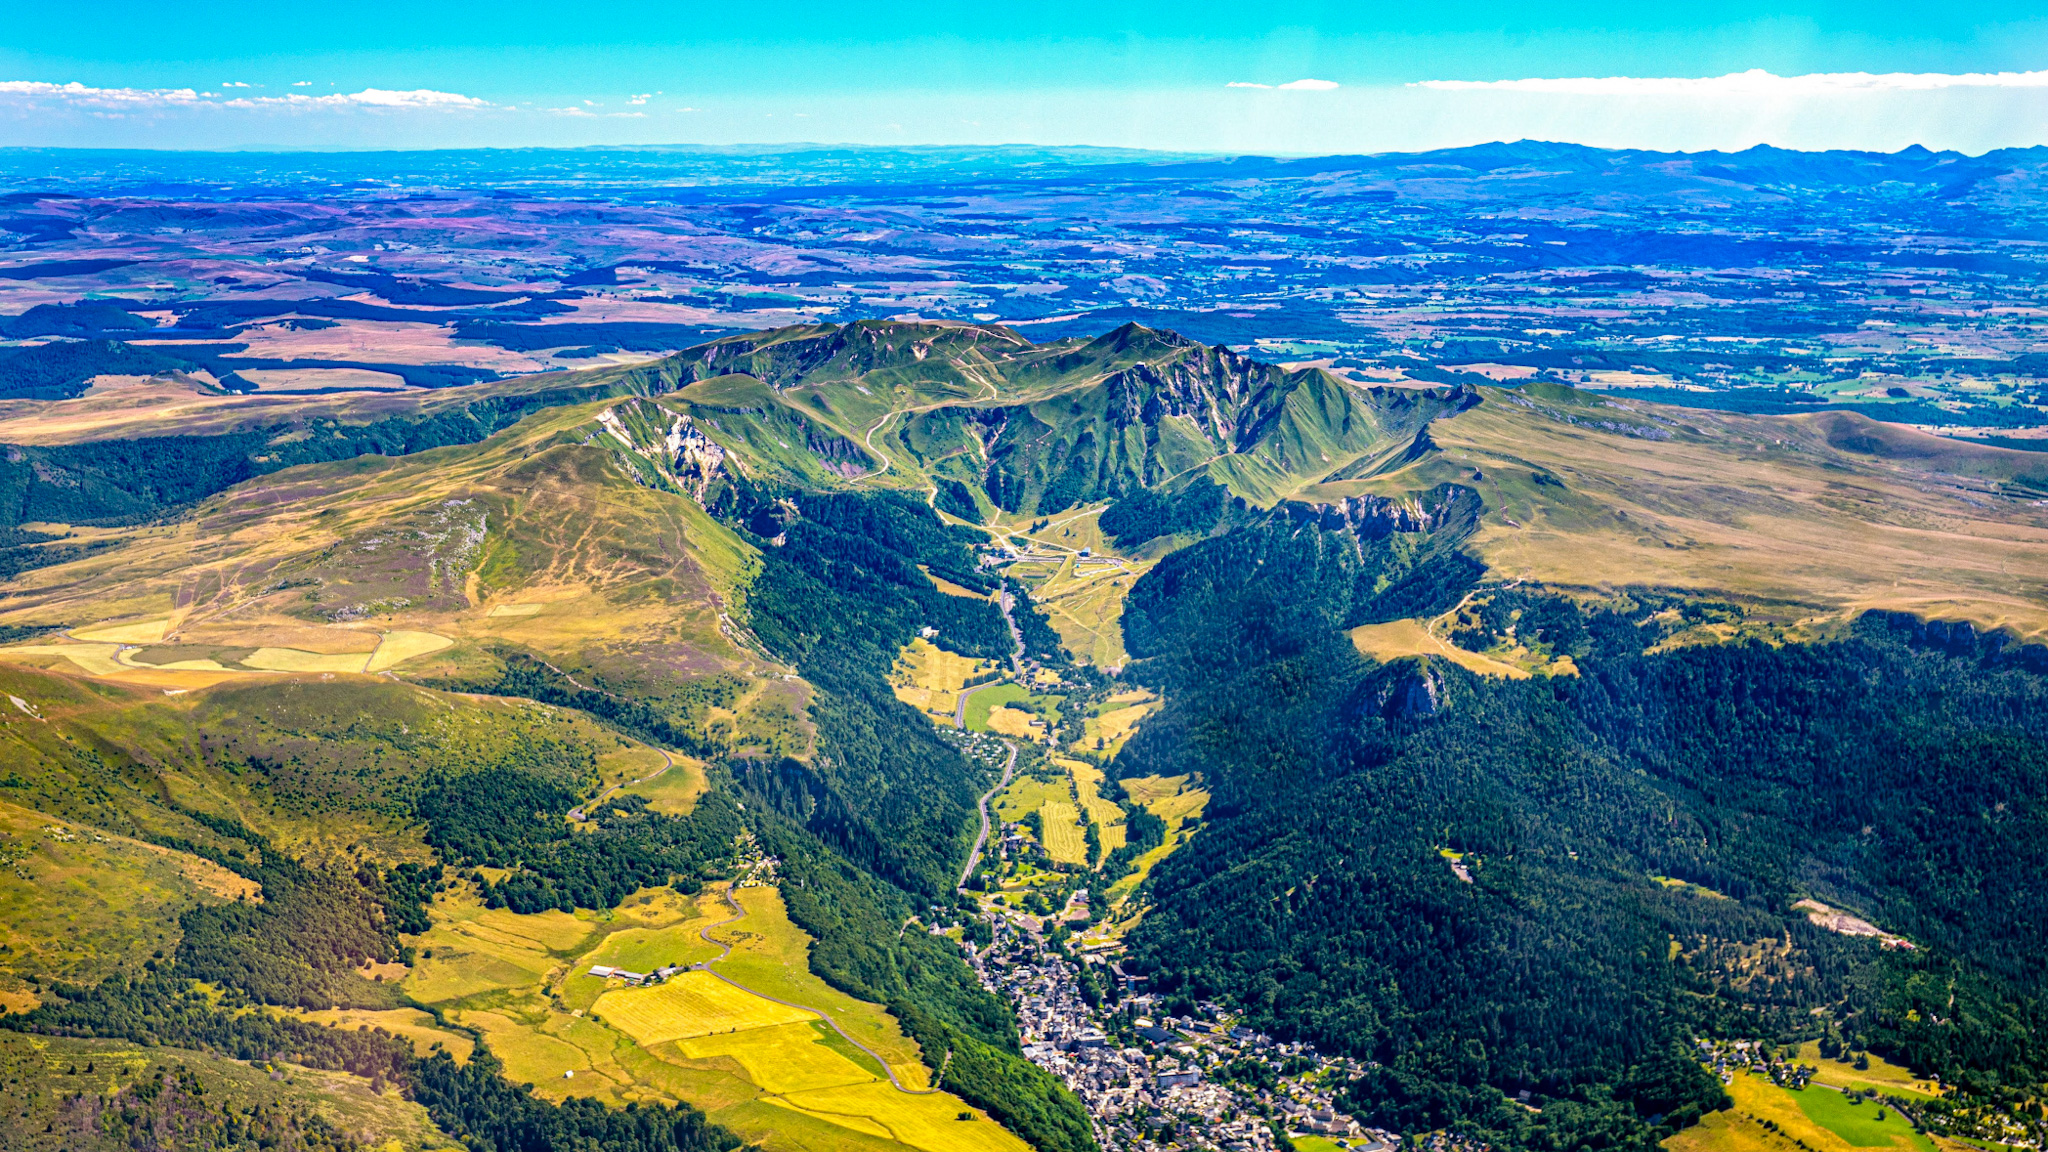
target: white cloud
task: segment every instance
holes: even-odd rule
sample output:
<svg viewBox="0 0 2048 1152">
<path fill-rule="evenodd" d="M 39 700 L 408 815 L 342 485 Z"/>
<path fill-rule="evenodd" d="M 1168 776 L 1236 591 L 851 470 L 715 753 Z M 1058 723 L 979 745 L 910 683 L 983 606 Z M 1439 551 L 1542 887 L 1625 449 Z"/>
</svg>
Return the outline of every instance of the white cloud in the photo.
<svg viewBox="0 0 2048 1152">
<path fill-rule="evenodd" d="M 12 103 L 49 103 L 68 104 L 86 108 L 121 110 L 153 106 L 193 105 L 202 103 L 202 94 L 191 88 L 171 89 L 97 88 L 76 83 L 60 84 L 31 81 L 0 81 L 0 101 Z"/>
<path fill-rule="evenodd" d="M 493 107 L 488 101 L 459 94 L 426 89 L 406 90 L 390 90 L 367 88 L 359 92 L 311 96 L 299 94 L 269 97 L 242 98 L 224 102 L 223 106 L 242 108 L 269 107 L 305 108 L 318 107 L 357 107 L 408 110 L 472 110 Z"/>
<path fill-rule="evenodd" d="M 396 110 L 477 110 L 493 107 L 488 101 L 464 95 L 427 89 L 401 91 L 367 88 L 358 92 L 312 96 L 298 93 L 276 96 L 243 96 L 222 100 L 217 93 L 189 89 L 98 88 L 75 83 L 60 84 L 32 81 L 0 81 L 0 104 L 7 104 L 117 112 L 196 107 L 260 109 L 362 108 Z M 223 88 L 249 88 L 247 83 L 229 82 Z"/>
<path fill-rule="evenodd" d="M 653 94 L 638 94 L 629 98 L 627 104 L 637 106 L 647 104 Z"/>
<path fill-rule="evenodd" d="M 1232 88 L 1261 89 L 1271 89 L 1270 85 L 1259 83 L 1234 81 L 1228 83 L 1225 87 Z"/>
<path fill-rule="evenodd" d="M 1743 72 L 1704 78 L 1614 76 L 1610 77 L 1542 78 L 1486 81 L 1430 80 L 1409 86 L 1440 91 L 1484 91 L 1603 96 L 1677 95 L 1682 96 L 1816 96 L 1859 93 L 1923 91 L 1957 88 L 2048 88 L 2048 71 L 1949 74 L 1941 73 L 1818 73 L 1783 77 L 1758 68 Z"/>
<path fill-rule="evenodd" d="M 313 82 L 301 80 L 301 81 L 294 82 L 292 86 L 299 87 L 310 86 Z"/>
<path fill-rule="evenodd" d="M 251 85 L 245 82 L 223 82 L 220 87 L 227 88 L 249 88 Z"/>
</svg>

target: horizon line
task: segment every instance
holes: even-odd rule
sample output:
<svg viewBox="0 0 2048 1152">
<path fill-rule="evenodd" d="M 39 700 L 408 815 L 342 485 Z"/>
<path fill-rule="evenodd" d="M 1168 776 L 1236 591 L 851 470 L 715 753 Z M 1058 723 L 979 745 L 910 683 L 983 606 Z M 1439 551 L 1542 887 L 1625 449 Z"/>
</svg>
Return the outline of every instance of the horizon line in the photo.
<svg viewBox="0 0 2048 1152">
<path fill-rule="evenodd" d="M 1608 146 L 1518 136 L 1436 148 L 1410 150 L 1307 152 L 1142 148 L 1111 145 L 1009 142 L 990 144 L 886 144 L 816 141 L 707 144 L 684 142 L 625 144 L 535 145 L 465 145 L 425 148 L 336 147 L 312 148 L 281 145 L 211 148 L 137 148 L 60 145 L 0 145 L 0 154 L 27 153 L 128 154 L 146 156 L 310 156 L 411 155 L 540 152 L 639 152 L 684 151 L 708 153 L 749 151 L 762 154 L 833 150 L 880 152 L 1005 151 L 1075 152 L 1185 158 L 1297 160 L 1431 155 L 1522 144 L 1596 152 L 1679 156 L 1736 155 L 1762 151 L 1807 155 L 1845 154 L 1890 157 L 1916 152 L 1976 159 L 1997 153 L 2048 150 L 2048 143 L 2004 146 L 1972 154 L 1959 149 L 1934 149 L 1917 142 L 1888 151 L 1848 148 L 1797 148 L 1760 142 L 1741 149 L 1668 149 Z"/>
</svg>

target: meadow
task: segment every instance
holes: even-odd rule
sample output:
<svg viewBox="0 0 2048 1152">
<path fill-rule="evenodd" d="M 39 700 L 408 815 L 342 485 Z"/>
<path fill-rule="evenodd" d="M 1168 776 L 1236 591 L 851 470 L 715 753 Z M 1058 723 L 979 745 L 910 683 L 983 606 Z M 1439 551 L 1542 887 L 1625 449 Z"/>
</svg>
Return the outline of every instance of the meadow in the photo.
<svg viewBox="0 0 2048 1152">
<path fill-rule="evenodd" d="M 837 991 L 809 970 L 810 937 L 789 920 L 779 893 L 771 886 L 748 886 L 732 893 L 743 911 L 736 918 L 720 886 L 687 897 L 666 888 L 641 891 L 610 912 L 517 914 L 483 909 L 457 892 L 435 901 L 433 930 L 413 940 L 420 953 L 405 989 L 444 1012 L 451 1022 L 482 1032 L 514 1081 L 529 1081 L 551 1100 L 584 1095 L 620 1106 L 633 1101 L 688 1101 L 768 1152 L 969 1148 L 1023 1152 L 1022 1142 L 950 1094 L 914 1095 L 895 1089 L 875 1059 L 841 1037 L 832 1024 L 881 1055 L 908 1088 L 926 1088 L 930 1074 L 921 1052 L 883 1008 Z M 639 971 L 714 961 L 722 949 L 703 938 L 706 932 L 731 950 L 709 970 L 690 970 L 648 987 L 589 974 L 593 964 Z"/>
<path fill-rule="evenodd" d="M 1896 1148 L 1906 1152 L 1938 1152 L 1935 1140 L 1914 1132 L 1911 1123 L 1889 1108 L 1881 1122 L 1876 1116 L 1883 1106 L 1873 1101 L 1852 1105 L 1842 1093 L 1819 1085 L 1796 1091 L 1771 1084 L 1767 1078 L 1738 1071 L 1727 1090 L 1735 1105 L 1730 1110 L 1707 1113 L 1699 1123 L 1663 1141 L 1665 1152 L 1842 1152 L 1863 1148 Z"/>
<path fill-rule="evenodd" d="M 1000 708 L 1008 711 L 1022 712 L 1006 706 L 1027 701 L 1031 698 L 1031 693 L 1021 685 L 1006 682 L 981 689 L 968 698 L 966 713 L 966 726 L 969 731 L 984 732 L 992 731 L 990 714 Z"/>
<path fill-rule="evenodd" d="M 180 938 L 178 913 L 197 903 L 216 903 L 257 894 L 256 884 L 210 861 L 7 803 L 0 803 L 0 945 L 0 1003 L 19 1011 L 34 1004 L 36 998 L 20 978 L 31 974 L 82 983 L 139 972 L 153 954 L 170 954 Z"/>
<path fill-rule="evenodd" d="M 1115 693 L 1097 707 L 1084 721 L 1084 730 L 1078 747 L 1101 754 L 1105 761 L 1112 759 L 1121 749 L 1143 717 L 1158 707 L 1157 696 L 1144 688 Z"/>
<path fill-rule="evenodd" d="M 959 695 L 969 681 L 980 677 L 995 666 L 992 662 L 959 655 L 942 649 L 920 636 L 907 644 L 898 655 L 890 677 L 891 686 L 897 698 L 949 724 L 956 717 Z M 970 714 L 975 706 L 970 700 Z"/>
<path fill-rule="evenodd" d="M 149 1138 L 154 1079 L 160 1073 L 193 1077 L 203 1091 L 182 1098 L 183 1118 L 188 1125 L 205 1110 L 217 1117 L 229 1109 L 245 1117 L 258 1108 L 277 1126 L 251 1134 L 247 1147 L 308 1147 L 287 1133 L 306 1131 L 310 1123 L 323 1122 L 361 1147 L 384 1152 L 459 1152 L 464 1146 L 434 1127 L 425 1110 L 394 1088 L 381 1090 L 362 1078 L 284 1063 L 244 1062 L 205 1052 L 167 1047 L 144 1047 L 118 1040 L 36 1036 L 0 1031 L 0 1146 L 15 1152 L 109 1152 L 131 1147 L 130 1116 L 139 1123 L 132 1147 L 163 1147 Z M 119 1101 L 96 1125 L 89 1107 L 105 1097 Z"/>
</svg>

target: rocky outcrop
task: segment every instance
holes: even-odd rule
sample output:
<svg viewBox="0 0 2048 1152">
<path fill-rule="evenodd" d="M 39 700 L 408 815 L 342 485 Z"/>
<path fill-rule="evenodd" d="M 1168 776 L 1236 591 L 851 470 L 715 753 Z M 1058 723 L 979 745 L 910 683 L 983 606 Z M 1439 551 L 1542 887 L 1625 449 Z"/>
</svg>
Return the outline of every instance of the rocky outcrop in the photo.
<svg viewBox="0 0 2048 1152">
<path fill-rule="evenodd" d="M 1365 495 L 1318 503 L 1286 502 L 1280 508 L 1291 523 L 1331 532 L 1349 530 L 1364 540 L 1379 540 L 1395 533 L 1435 532 L 1475 522 L 1481 506 L 1477 491 L 1458 485 L 1443 484 L 1423 493 L 1394 498 L 1375 495 Z"/>
<path fill-rule="evenodd" d="M 702 505 L 706 502 L 710 488 L 717 481 L 725 477 L 726 451 L 697 428 L 689 415 L 676 415 L 667 433 L 666 444 L 671 460 L 671 471 L 680 486 Z"/>
</svg>

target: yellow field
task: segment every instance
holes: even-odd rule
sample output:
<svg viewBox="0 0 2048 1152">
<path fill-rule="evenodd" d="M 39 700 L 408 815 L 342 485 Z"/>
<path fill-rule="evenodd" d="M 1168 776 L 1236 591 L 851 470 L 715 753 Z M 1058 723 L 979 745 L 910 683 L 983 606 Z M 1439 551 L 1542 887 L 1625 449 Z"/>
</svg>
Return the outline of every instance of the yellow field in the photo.
<svg viewBox="0 0 2048 1152">
<path fill-rule="evenodd" d="M 488 618 L 522 617 L 536 615 L 546 606 L 536 603 L 504 603 L 493 606 L 487 614 Z"/>
<path fill-rule="evenodd" d="M 920 1049 L 881 1006 L 857 999 L 831 986 L 810 970 L 809 953 L 813 938 L 789 920 L 782 897 L 775 888 L 762 886 L 740 889 L 735 895 L 748 916 L 735 924 L 713 930 L 716 938 L 733 943 L 733 952 L 716 966 L 719 971 L 755 990 L 827 1013 L 841 1028 L 887 1060 L 899 1078 L 912 1087 L 925 1087 L 929 1074 Z"/>
<path fill-rule="evenodd" d="M 1030 712 L 1007 706 L 1000 706 L 990 710 L 988 717 L 988 727 L 990 731 L 1020 739 L 1035 740 L 1044 736 L 1045 732 L 1039 717 Z"/>
<path fill-rule="evenodd" d="M 168 629 L 168 620 L 159 620 L 71 631 L 71 635 L 81 641 L 123 644 L 154 644 L 161 641 Z"/>
<path fill-rule="evenodd" d="M 782 1096 L 774 1102 L 799 1111 L 837 1121 L 864 1120 L 874 1126 L 865 1130 L 885 1134 L 901 1143 L 932 1152 L 1026 1152 L 1030 1146 L 948 1094 L 916 1096 L 896 1092 L 885 1082 L 873 1082 L 866 1084 L 815 1090 Z M 973 1111 L 977 1118 L 967 1122 L 956 1118 L 961 1111 Z"/>
<path fill-rule="evenodd" d="M 1937 1094 L 1934 1083 L 1913 1076 L 1910 1069 L 1894 1064 L 1874 1054 L 1868 1057 L 1870 1068 L 1863 1070 L 1820 1056 L 1818 1041 L 1809 1041 L 1800 1048 L 1798 1060 L 1819 1069 L 1814 1078 L 1819 1083 L 1858 1089 L 1875 1087 L 1881 1092 L 1909 1097 L 1914 1095 L 1931 1096 Z"/>
<path fill-rule="evenodd" d="M 478 908 L 473 902 L 452 908 L 453 915 L 437 916 L 434 929 L 414 939 L 422 952 L 405 984 L 407 992 L 422 1003 L 447 1003 L 507 988 L 537 987 L 549 973 L 561 965 L 555 951 L 574 947 L 593 933 L 595 925 L 557 911 L 527 915 Z M 446 902 L 437 901 L 437 912 Z"/>
<path fill-rule="evenodd" d="M 897 698 L 932 715 L 945 717 L 949 721 L 956 715 L 959 695 L 968 680 L 995 666 L 992 662 L 962 656 L 941 649 L 921 637 L 913 640 L 899 652 L 891 676 L 891 684 Z"/>
<path fill-rule="evenodd" d="M 35 657 L 56 658 L 67 661 L 83 674 L 102 677 L 121 677 L 132 669 L 116 662 L 115 657 L 120 645 L 112 643 L 36 643 L 19 645 L 0 650 L 0 657 Z M 69 671 L 60 665 L 55 665 L 56 670 Z M 40 664 L 45 662 L 32 660 L 29 662 Z"/>
<path fill-rule="evenodd" d="M 767 1027 L 812 1019 L 814 1014 L 751 995 L 706 972 L 690 970 L 654 987 L 616 989 L 599 996 L 592 1013 L 647 1047 L 684 1038 Z"/>
<path fill-rule="evenodd" d="M 1010 1152 L 1025 1148 L 979 1113 L 973 1122 L 949 1119 L 970 1107 L 950 1094 L 914 1096 L 894 1090 L 873 1060 L 831 1031 L 818 1010 L 885 1057 L 908 1086 L 925 1087 L 929 1075 L 918 1049 L 883 1008 L 834 990 L 809 970 L 810 938 L 790 921 L 777 890 L 754 886 L 734 893 L 745 915 L 711 931 L 733 949 L 717 970 L 755 990 L 807 1008 L 791 1008 L 727 984 L 707 972 L 684 972 L 664 985 L 637 989 L 587 975 L 593 962 L 646 971 L 668 962 L 699 963 L 717 953 L 698 932 L 734 915 L 717 888 L 686 897 L 667 889 L 644 890 L 607 913 L 521 915 L 477 909 L 472 897 L 445 895 L 434 904 L 435 929 L 410 941 L 422 951 L 405 989 L 447 1011 L 450 1021 L 482 1031 L 512 1080 L 531 1082 L 544 1098 L 590 1097 L 615 1106 L 635 1101 L 690 1102 L 768 1152 L 886 1152 L 907 1147 L 891 1131 L 926 1140 L 937 1116 L 986 1129 L 973 1137 Z M 835 1112 L 809 1093 L 865 1090 L 856 1109 Z M 797 1093 L 819 1108 L 788 1108 L 781 1093 Z"/>
<path fill-rule="evenodd" d="M 288 648 L 276 648 L 264 647 L 256 650 L 241 661 L 246 667 L 270 671 L 347 673 L 364 671 L 370 657 L 361 653 L 319 654 Z"/>
<path fill-rule="evenodd" d="M 430 632 L 398 630 L 385 633 L 364 670 L 372 673 L 382 671 L 410 659 L 442 650 L 453 645 L 453 640 Z"/>
<path fill-rule="evenodd" d="M 1441 639 L 1426 629 L 1421 620 L 1405 619 L 1386 623 L 1359 626 L 1348 633 L 1358 651 L 1369 658 L 1384 663 L 1407 656 L 1426 655 L 1448 659 L 1479 675 L 1525 680 L 1531 676 L 1527 670 L 1462 649 Z"/>
<path fill-rule="evenodd" d="M 1099 795 L 1099 787 L 1105 776 L 1101 771 L 1082 761 L 1063 759 L 1056 761 L 1067 769 L 1075 784 L 1075 791 L 1082 811 L 1090 822 L 1097 827 L 1104 856 L 1126 844 L 1126 831 L 1123 821 L 1123 809 L 1115 803 L 1104 799 Z"/>
<path fill-rule="evenodd" d="M 1085 867 L 1090 863 L 1077 809 L 1073 803 L 1063 800 L 1045 802 L 1039 810 L 1047 853 L 1056 861 Z"/>
<path fill-rule="evenodd" d="M 1083 735 L 1079 747 L 1098 752 L 1112 758 L 1120 751 L 1140 720 L 1158 707 L 1158 702 L 1146 692 L 1120 693 L 1108 703 L 1117 703 L 1135 695 L 1138 699 L 1117 708 L 1107 708 L 1098 715 L 1085 718 Z"/>
<path fill-rule="evenodd" d="M 821 1023 L 796 1022 L 734 1033 L 711 1035 L 680 1041 L 677 1047 L 687 1058 L 705 1060 L 723 1057 L 736 1061 L 756 1085 L 772 1095 L 875 1081 L 876 1073 L 860 1066 L 827 1044 L 828 1029 Z"/>
</svg>

